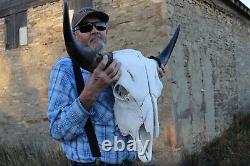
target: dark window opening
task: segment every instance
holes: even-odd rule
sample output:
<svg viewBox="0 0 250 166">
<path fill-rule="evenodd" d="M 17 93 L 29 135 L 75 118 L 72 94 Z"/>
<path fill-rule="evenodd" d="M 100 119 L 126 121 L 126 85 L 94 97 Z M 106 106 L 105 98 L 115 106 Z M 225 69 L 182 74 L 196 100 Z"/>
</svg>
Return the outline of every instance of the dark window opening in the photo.
<svg viewBox="0 0 250 166">
<path fill-rule="evenodd" d="M 19 45 L 19 31 L 20 27 L 27 27 L 27 13 L 26 11 L 22 11 L 24 12 L 17 13 L 10 15 L 5 18 L 6 28 L 6 49 L 8 49 L 17 48 Z"/>
</svg>

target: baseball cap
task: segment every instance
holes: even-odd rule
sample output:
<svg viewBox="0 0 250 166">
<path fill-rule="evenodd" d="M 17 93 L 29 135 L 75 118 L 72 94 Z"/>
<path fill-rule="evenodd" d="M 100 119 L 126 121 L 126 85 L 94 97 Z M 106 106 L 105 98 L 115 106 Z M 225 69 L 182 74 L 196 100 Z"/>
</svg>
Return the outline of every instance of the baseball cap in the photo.
<svg viewBox="0 0 250 166">
<path fill-rule="evenodd" d="M 97 10 L 93 8 L 87 7 L 83 7 L 85 8 L 82 8 L 78 11 L 74 13 L 72 20 L 72 29 L 73 29 L 77 26 L 88 16 L 94 16 L 105 22 L 108 22 L 109 21 L 109 17 L 105 12 Z"/>
</svg>

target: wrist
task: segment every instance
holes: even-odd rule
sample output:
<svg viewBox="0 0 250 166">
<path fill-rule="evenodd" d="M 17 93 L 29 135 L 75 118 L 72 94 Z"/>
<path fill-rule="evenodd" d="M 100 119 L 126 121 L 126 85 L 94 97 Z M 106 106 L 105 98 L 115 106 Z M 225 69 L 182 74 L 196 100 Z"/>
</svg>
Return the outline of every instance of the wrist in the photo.
<svg viewBox="0 0 250 166">
<path fill-rule="evenodd" d="M 83 90 L 79 97 L 81 103 L 86 109 L 90 109 L 90 108 L 92 104 L 96 99 L 97 96 L 95 92 L 86 90 Z"/>
</svg>

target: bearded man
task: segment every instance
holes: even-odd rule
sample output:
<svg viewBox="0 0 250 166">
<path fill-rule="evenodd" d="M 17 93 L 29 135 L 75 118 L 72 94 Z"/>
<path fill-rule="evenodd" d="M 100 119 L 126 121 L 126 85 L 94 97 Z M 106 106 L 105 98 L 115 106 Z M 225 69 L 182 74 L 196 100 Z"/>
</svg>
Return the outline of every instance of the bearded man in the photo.
<svg viewBox="0 0 250 166">
<path fill-rule="evenodd" d="M 113 145 L 116 138 L 117 139 L 126 143 L 133 138 L 130 136 L 123 136 L 115 124 L 113 107 L 114 105 L 114 96 L 112 90 L 111 84 L 119 80 L 120 74 L 120 68 L 121 64 L 115 59 L 107 68 L 108 57 L 104 56 L 100 63 L 97 66 L 91 73 L 81 68 L 81 73 L 85 83 L 85 87 L 78 96 L 72 64 L 72 60 L 68 57 L 64 57 L 57 61 L 52 70 L 51 73 L 48 92 L 48 116 L 50 127 L 49 127 L 51 136 L 56 140 L 60 141 L 64 152 L 66 156 L 71 162 L 73 166 L 96 165 L 96 158 L 92 156 L 88 138 L 84 127 L 89 117 L 91 117 L 91 119 L 98 143 L 101 154 L 100 161 L 101 159 L 100 165 L 105 165 L 109 166 L 116 165 L 126 165 L 130 166 L 134 165 L 137 156 L 135 151 L 128 151 L 126 148 L 122 151 L 116 151 Z M 82 8 L 73 15 L 72 24 L 72 29 L 75 39 L 84 47 L 100 53 L 104 52 L 107 42 L 107 32 L 109 17 L 106 13 L 92 8 Z M 111 142 L 112 148 L 108 151 L 103 150 L 102 144 L 105 140 L 109 140 Z M 159 75 L 162 76 L 164 72 L 163 68 L 158 68 Z"/>
</svg>

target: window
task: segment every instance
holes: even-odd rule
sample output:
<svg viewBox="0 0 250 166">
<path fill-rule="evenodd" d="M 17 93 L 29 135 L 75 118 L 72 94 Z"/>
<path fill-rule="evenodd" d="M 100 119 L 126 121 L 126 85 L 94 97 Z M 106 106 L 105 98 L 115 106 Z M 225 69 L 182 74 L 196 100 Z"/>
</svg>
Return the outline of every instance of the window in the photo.
<svg viewBox="0 0 250 166">
<path fill-rule="evenodd" d="M 17 13 L 10 15 L 5 18 L 6 28 L 6 49 L 9 49 L 16 48 L 20 45 L 26 45 L 27 43 L 27 13 L 26 11 L 22 11 L 24 12 Z"/>
<path fill-rule="evenodd" d="M 27 28 L 27 26 L 22 26 L 24 27 L 20 27 L 19 30 L 19 45 L 23 46 L 21 45 L 27 45 L 28 43 Z"/>
</svg>

